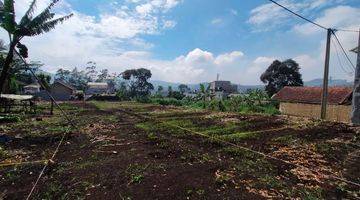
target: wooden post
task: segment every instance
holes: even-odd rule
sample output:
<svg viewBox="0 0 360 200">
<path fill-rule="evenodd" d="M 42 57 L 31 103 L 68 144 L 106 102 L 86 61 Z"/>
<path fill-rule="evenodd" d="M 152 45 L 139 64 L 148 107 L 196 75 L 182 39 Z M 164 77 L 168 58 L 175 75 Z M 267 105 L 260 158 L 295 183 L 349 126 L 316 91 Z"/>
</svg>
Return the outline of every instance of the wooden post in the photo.
<svg viewBox="0 0 360 200">
<path fill-rule="evenodd" d="M 353 92 L 352 109 L 352 114 L 351 119 L 352 123 L 356 125 L 360 125 L 360 31 L 359 33 L 359 37 L 357 49 L 357 64 L 355 72 L 354 88 Z M 356 51 L 356 48 L 355 49 Z"/>
<path fill-rule="evenodd" d="M 326 119 L 327 106 L 328 94 L 328 86 L 329 72 L 330 54 L 331 37 L 333 29 L 328 29 L 327 34 L 327 42 L 326 47 L 325 64 L 324 69 L 323 86 L 322 96 L 321 107 L 321 119 Z"/>
</svg>

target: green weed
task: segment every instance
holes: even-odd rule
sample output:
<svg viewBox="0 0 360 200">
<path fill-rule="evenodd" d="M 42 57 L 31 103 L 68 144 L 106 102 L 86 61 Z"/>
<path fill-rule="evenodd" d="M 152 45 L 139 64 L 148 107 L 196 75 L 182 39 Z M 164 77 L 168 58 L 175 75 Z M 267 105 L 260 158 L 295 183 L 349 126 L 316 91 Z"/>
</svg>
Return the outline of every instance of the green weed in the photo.
<svg viewBox="0 0 360 200">
<path fill-rule="evenodd" d="M 129 184 L 134 183 L 141 183 L 144 178 L 145 178 L 144 174 L 145 170 L 149 167 L 149 165 L 131 164 L 130 164 L 126 170 L 125 172 L 129 178 L 130 179 Z"/>
</svg>

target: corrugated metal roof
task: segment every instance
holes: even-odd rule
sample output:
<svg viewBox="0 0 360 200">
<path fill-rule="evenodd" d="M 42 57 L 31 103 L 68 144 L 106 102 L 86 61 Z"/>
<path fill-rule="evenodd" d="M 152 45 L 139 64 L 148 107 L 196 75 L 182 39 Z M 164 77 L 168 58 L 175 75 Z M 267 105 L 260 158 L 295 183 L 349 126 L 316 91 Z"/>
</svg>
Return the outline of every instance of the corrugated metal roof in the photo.
<svg viewBox="0 0 360 200">
<path fill-rule="evenodd" d="M 89 88 L 100 88 L 107 89 L 108 87 L 108 83 L 104 82 L 89 82 L 88 85 Z"/>
<path fill-rule="evenodd" d="M 285 87 L 272 97 L 274 99 L 283 102 L 302 103 L 321 104 L 322 94 L 322 87 Z M 329 87 L 328 94 L 328 103 L 331 104 L 345 104 L 350 102 L 350 98 L 352 94 L 352 88 L 346 87 Z"/>
<path fill-rule="evenodd" d="M 29 100 L 33 98 L 33 96 L 31 95 L 22 95 L 6 94 L 0 94 L 0 98 L 8 99 L 13 100 L 18 100 L 22 101 L 25 100 Z"/>
<path fill-rule="evenodd" d="M 42 86 L 35 84 L 30 84 L 32 85 L 27 85 L 23 87 L 25 88 L 39 88 Z"/>
<path fill-rule="evenodd" d="M 61 81 L 57 81 L 59 80 L 55 81 L 52 85 L 53 87 L 55 84 L 59 84 L 65 87 L 70 89 L 71 90 L 75 91 L 76 89 L 69 85 Z"/>
</svg>

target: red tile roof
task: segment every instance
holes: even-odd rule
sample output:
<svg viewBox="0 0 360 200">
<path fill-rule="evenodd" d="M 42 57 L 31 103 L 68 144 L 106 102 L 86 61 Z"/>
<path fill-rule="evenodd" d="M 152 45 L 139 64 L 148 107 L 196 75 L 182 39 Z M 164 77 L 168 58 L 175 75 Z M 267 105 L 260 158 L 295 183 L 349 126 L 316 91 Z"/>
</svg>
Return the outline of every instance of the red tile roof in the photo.
<svg viewBox="0 0 360 200">
<path fill-rule="evenodd" d="M 322 92 L 322 87 L 285 87 L 272 97 L 272 98 L 281 102 L 304 103 L 317 104 L 321 104 Z M 331 104 L 346 104 L 350 102 L 350 98 L 352 97 L 352 89 L 348 87 L 329 87 L 328 99 L 328 103 Z"/>
</svg>

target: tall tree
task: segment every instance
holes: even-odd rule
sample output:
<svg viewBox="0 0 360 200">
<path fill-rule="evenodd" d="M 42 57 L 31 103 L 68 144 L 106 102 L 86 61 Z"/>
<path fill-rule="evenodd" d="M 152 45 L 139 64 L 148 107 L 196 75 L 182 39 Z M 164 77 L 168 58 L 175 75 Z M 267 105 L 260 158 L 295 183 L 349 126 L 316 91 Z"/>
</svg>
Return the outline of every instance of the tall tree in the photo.
<svg viewBox="0 0 360 200">
<path fill-rule="evenodd" d="M 283 87 L 288 86 L 303 86 L 303 82 L 302 77 L 299 70 L 300 70 L 299 64 L 294 61 L 295 60 L 289 59 L 282 62 L 277 60 L 275 60 L 261 76 L 260 79 L 263 83 L 267 84 L 265 88 L 266 91 L 270 97 L 282 89 Z"/>
<path fill-rule="evenodd" d="M 173 91 L 172 86 L 168 86 L 168 90 L 167 88 L 168 93 L 168 97 L 172 97 L 172 95 Z"/>
<path fill-rule="evenodd" d="M 159 97 L 162 97 L 164 88 L 162 87 L 164 86 L 159 85 L 157 89 L 156 95 Z"/>
<path fill-rule="evenodd" d="M 180 84 L 178 87 L 179 91 L 183 94 L 188 91 L 189 91 L 189 87 L 188 86 L 184 84 Z"/>
<path fill-rule="evenodd" d="M 124 71 L 121 75 L 124 80 L 128 80 L 129 82 L 130 97 L 135 98 L 146 98 L 151 92 L 154 88 L 152 84 L 147 81 L 151 78 L 152 74 L 150 70 L 143 68 L 139 68 L 141 69 L 133 69 Z"/>
<path fill-rule="evenodd" d="M 26 58 L 28 56 L 28 52 L 27 47 L 20 41 L 25 37 L 30 37 L 42 34 L 54 29 L 56 25 L 70 18 L 72 14 L 68 15 L 58 18 L 54 19 L 55 15 L 51 11 L 54 6 L 59 0 L 53 0 L 48 7 L 35 17 L 33 17 L 34 12 L 36 5 L 36 0 L 33 0 L 25 14 L 21 19 L 19 23 L 16 22 L 15 17 L 15 11 L 14 6 L 15 0 L 4 0 L 4 1 L 0 8 L 0 26 L 8 33 L 9 37 L 9 49 L 3 65 L 0 77 L 0 93 L 2 93 L 5 88 L 5 82 L 8 77 L 9 79 L 9 71 L 11 67 L 11 63 L 13 62 L 14 54 L 17 47 L 22 57 Z"/>
<path fill-rule="evenodd" d="M 97 77 L 97 80 L 95 81 L 99 82 L 103 82 L 107 81 L 107 80 L 109 77 L 109 73 L 108 69 L 102 69 L 104 70 L 100 70 L 100 72 Z"/>
<path fill-rule="evenodd" d="M 50 89 L 50 85 L 51 77 L 52 76 L 42 73 L 38 75 L 39 80 L 40 80 L 42 86 L 43 84 L 44 88 L 41 89 L 45 89 L 48 90 Z"/>
<path fill-rule="evenodd" d="M 33 71 L 38 74 L 40 68 L 43 64 L 39 62 L 35 62 L 31 61 L 28 66 L 25 66 L 25 65 L 19 57 L 18 55 L 14 55 L 13 61 L 11 62 L 11 66 L 9 70 L 9 75 L 6 80 L 4 84 L 7 90 L 6 92 L 14 93 L 18 93 L 20 89 L 19 84 L 31 84 L 35 82 L 36 82 L 36 80 L 33 76 L 28 69 L 29 68 Z M 0 40 L 0 71 L 2 71 L 7 55 L 7 48 L 2 40 Z"/>
<path fill-rule="evenodd" d="M 96 66 L 97 66 L 96 62 L 90 61 L 87 63 L 86 70 L 86 75 L 88 78 L 88 82 L 95 82 L 97 78 L 98 74 L 98 72 L 96 70 Z"/>
</svg>

